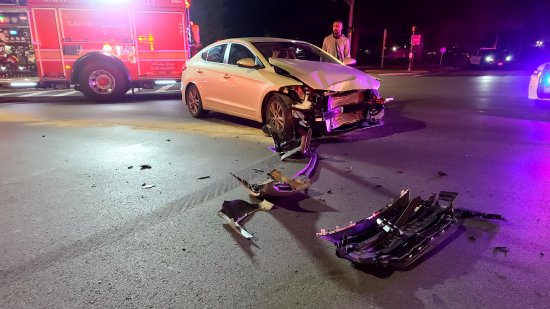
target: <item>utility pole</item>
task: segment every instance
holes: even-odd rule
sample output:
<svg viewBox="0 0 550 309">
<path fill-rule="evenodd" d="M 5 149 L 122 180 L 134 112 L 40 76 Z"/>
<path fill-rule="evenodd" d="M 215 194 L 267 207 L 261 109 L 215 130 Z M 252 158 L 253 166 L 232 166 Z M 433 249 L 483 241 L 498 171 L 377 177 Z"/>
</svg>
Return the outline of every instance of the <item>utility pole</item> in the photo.
<svg viewBox="0 0 550 309">
<path fill-rule="evenodd" d="M 348 35 L 347 37 L 350 43 L 350 50 L 353 50 L 352 46 L 351 48 L 352 42 L 352 37 L 354 29 L 353 28 L 353 22 L 354 12 L 355 0 L 343 0 L 349 5 L 349 9 L 348 28 Z"/>
<path fill-rule="evenodd" d="M 383 40 L 381 63 L 381 68 L 385 67 L 384 66 L 385 53 L 386 47 L 387 33 L 387 29 L 384 29 Z"/>
</svg>

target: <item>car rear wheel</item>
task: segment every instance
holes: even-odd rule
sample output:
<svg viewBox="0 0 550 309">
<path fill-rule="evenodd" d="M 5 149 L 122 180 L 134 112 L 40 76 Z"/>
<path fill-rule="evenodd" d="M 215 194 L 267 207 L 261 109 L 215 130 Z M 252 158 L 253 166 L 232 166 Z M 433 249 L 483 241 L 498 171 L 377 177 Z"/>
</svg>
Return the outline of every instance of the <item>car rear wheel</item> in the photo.
<svg viewBox="0 0 550 309">
<path fill-rule="evenodd" d="M 185 101 L 191 114 L 195 118 L 200 118 L 205 117 L 208 113 L 208 111 L 203 109 L 202 100 L 198 88 L 194 85 L 190 85 L 186 92 L 185 96 Z"/>
<path fill-rule="evenodd" d="M 280 94 L 274 94 L 269 98 L 266 108 L 266 113 L 265 117 L 266 125 L 269 126 L 272 133 L 284 138 L 292 134 L 293 126 L 293 121 L 292 114 L 288 106 L 283 99 Z"/>
<path fill-rule="evenodd" d="M 122 71 L 114 65 L 102 64 L 90 64 L 83 69 L 79 77 L 79 85 L 82 92 L 88 97 L 96 101 L 104 102 L 107 101 L 112 101 L 120 98 L 129 90 L 128 79 Z"/>
</svg>

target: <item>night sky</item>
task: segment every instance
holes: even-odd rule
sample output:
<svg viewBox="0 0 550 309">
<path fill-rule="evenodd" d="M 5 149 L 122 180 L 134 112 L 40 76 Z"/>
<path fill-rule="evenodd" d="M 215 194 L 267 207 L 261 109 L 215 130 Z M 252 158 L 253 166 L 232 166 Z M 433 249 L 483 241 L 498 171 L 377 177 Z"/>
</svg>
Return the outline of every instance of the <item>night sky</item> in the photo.
<svg viewBox="0 0 550 309">
<path fill-rule="evenodd" d="M 412 25 L 416 25 L 419 34 L 423 35 L 424 48 L 437 50 L 442 46 L 459 46 L 465 50 L 494 44 L 497 32 L 499 33 L 499 45 L 515 48 L 528 45 L 539 39 L 550 39 L 550 0 L 425 0 L 421 1 L 401 0 L 356 0 L 356 6 L 354 22 L 356 38 L 355 46 L 362 49 L 375 48 L 381 44 L 383 30 L 388 29 L 390 43 L 407 43 Z M 348 5 L 342 0 L 194 0 L 192 4 L 192 19 L 201 26 L 201 37 L 204 45 L 219 39 L 246 36 L 268 36 L 301 39 L 321 46 L 323 37 L 331 33 L 331 22 L 335 19 L 342 19 L 347 25 L 348 13 Z"/>
</svg>

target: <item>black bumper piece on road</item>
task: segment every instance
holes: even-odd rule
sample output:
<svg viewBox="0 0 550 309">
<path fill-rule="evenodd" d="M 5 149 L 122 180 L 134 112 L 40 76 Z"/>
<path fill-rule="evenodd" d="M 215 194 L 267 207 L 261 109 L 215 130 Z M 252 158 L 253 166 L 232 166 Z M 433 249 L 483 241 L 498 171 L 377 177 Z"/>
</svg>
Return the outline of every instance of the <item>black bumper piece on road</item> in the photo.
<svg viewBox="0 0 550 309">
<path fill-rule="evenodd" d="M 322 230 L 318 236 L 331 242 L 336 246 L 336 253 L 338 257 L 346 259 L 357 264 L 364 264 L 399 269 L 406 269 L 428 253 L 438 243 L 451 235 L 453 230 L 456 230 L 460 223 L 456 216 L 452 205 L 458 194 L 453 192 L 441 192 L 437 198 L 434 193 L 427 201 L 417 197 L 411 200 L 410 192 L 406 189 L 396 201 L 365 219 L 361 220 L 346 227 L 331 231 Z"/>
</svg>

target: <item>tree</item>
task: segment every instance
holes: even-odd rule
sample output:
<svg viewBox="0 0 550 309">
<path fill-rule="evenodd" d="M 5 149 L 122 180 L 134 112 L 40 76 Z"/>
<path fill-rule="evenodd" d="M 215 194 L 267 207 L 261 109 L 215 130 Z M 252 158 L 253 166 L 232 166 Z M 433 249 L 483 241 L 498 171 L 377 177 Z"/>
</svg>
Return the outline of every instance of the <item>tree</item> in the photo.
<svg viewBox="0 0 550 309">
<path fill-rule="evenodd" d="M 225 17 L 227 9 L 225 0 L 202 0 L 198 1 L 193 1 L 190 9 L 191 19 L 193 22 L 200 26 L 201 32 L 201 43 L 205 46 L 218 40 L 226 38 L 227 32 L 225 24 Z"/>
</svg>

